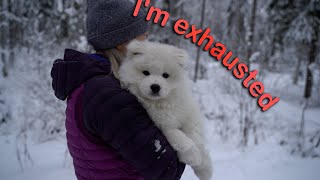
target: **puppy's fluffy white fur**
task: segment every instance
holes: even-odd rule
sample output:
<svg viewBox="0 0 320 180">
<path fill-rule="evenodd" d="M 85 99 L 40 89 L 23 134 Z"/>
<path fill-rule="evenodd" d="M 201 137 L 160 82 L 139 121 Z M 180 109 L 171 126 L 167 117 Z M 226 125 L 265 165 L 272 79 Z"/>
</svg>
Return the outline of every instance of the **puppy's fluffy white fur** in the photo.
<svg viewBox="0 0 320 180">
<path fill-rule="evenodd" d="M 126 57 L 119 70 L 119 77 L 123 88 L 127 88 L 131 93 L 135 95 L 145 108 L 153 121 L 161 130 L 171 145 L 176 150 L 181 161 L 192 166 L 195 173 L 201 180 L 209 180 L 212 175 L 212 166 L 211 159 L 208 152 L 205 148 L 205 138 L 203 132 L 203 119 L 199 109 L 192 97 L 191 89 L 188 85 L 186 74 L 184 70 L 184 65 L 188 57 L 187 53 L 183 50 L 169 45 L 146 41 L 132 41 L 127 47 L 127 52 Z M 158 85 L 158 91 L 154 92 L 151 87 L 153 85 Z"/>
</svg>

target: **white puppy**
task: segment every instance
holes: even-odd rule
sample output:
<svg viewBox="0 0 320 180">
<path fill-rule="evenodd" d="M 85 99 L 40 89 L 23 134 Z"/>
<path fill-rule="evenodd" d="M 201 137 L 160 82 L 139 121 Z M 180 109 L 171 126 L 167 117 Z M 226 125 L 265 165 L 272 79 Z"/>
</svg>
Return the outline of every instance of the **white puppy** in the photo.
<svg viewBox="0 0 320 180">
<path fill-rule="evenodd" d="M 153 121 L 161 130 L 171 145 L 176 150 L 181 161 L 192 166 L 196 175 L 202 180 L 209 180 L 212 175 L 212 168 L 211 159 L 204 145 L 205 141 L 203 130 L 203 119 L 199 109 L 192 97 L 191 89 L 187 84 L 187 78 L 183 67 L 188 57 L 186 52 L 173 46 L 147 41 L 133 41 L 127 47 L 127 52 L 126 57 L 119 70 L 119 77 L 123 88 L 127 88 L 133 94 L 137 97 L 147 111 Z"/>
</svg>

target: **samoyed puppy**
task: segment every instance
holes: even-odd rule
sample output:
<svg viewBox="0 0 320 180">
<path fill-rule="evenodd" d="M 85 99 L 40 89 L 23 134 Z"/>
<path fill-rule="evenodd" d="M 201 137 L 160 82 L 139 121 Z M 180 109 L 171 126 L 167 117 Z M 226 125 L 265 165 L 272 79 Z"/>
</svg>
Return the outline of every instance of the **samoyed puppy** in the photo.
<svg viewBox="0 0 320 180">
<path fill-rule="evenodd" d="M 126 57 L 120 67 L 118 74 L 122 87 L 127 89 L 134 94 L 147 111 L 150 117 L 166 137 L 171 146 L 176 150 L 181 161 L 191 166 L 198 177 L 202 180 L 209 180 L 212 175 L 212 166 L 211 159 L 208 152 L 205 148 L 205 140 L 203 126 L 203 119 L 198 106 L 193 99 L 190 86 L 188 86 L 188 79 L 184 70 L 184 65 L 188 57 L 187 53 L 183 50 L 173 46 L 154 42 L 144 41 L 135 41 L 128 43 Z"/>
</svg>

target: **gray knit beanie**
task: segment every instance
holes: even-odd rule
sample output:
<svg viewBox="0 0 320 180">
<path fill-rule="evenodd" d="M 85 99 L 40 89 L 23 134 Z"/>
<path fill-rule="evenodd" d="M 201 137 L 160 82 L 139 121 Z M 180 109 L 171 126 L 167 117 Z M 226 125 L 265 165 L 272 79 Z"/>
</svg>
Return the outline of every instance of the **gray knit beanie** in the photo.
<svg viewBox="0 0 320 180">
<path fill-rule="evenodd" d="M 128 0 L 88 0 L 88 11 L 86 23 L 87 29 L 87 38 L 89 43 L 93 46 L 95 50 L 103 50 L 113 48 L 128 41 L 133 39 L 138 36 L 144 34 L 148 29 L 148 24 L 146 20 L 145 21 L 146 12 L 141 9 L 137 17 L 133 16 L 135 5 L 134 3 Z"/>
</svg>

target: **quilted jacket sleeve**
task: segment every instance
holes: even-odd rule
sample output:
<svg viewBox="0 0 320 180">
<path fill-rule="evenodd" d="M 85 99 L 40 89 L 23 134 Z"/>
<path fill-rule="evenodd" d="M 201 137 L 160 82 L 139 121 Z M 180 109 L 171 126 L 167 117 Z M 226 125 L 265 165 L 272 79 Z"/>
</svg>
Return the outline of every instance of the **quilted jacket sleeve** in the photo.
<svg viewBox="0 0 320 180">
<path fill-rule="evenodd" d="M 120 88 L 119 82 L 113 76 L 103 76 L 91 80 L 85 84 L 84 117 L 84 123 L 87 129 L 104 140 L 108 144 L 114 148 L 147 180 L 175 180 L 180 179 L 186 165 L 178 160 L 177 154 L 170 145 L 160 130 L 155 126 L 145 110 L 137 100 L 135 96 L 130 93 L 126 90 Z"/>
</svg>

